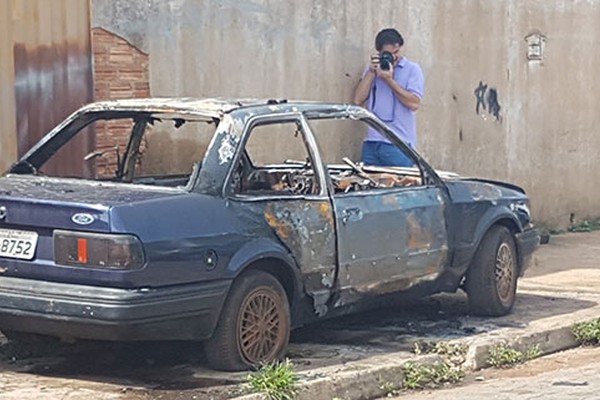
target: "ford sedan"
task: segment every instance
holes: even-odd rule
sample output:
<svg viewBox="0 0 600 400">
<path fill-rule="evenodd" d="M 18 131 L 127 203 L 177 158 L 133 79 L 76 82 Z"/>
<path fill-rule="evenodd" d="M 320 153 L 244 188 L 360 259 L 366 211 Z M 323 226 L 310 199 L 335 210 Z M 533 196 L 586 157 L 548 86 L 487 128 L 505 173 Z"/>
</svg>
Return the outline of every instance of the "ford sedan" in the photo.
<svg viewBox="0 0 600 400">
<path fill-rule="evenodd" d="M 158 340 L 191 340 L 203 342 L 209 364 L 219 370 L 242 370 L 285 356 L 291 329 L 316 320 L 351 312 L 361 305 L 402 293 L 422 296 L 465 289 L 472 314 L 498 316 L 509 313 L 515 304 L 517 277 L 522 276 L 540 237 L 532 224 L 529 201 L 524 191 L 515 185 L 436 171 L 367 110 L 353 105 L 267 100 L 173 99 L 136 99 L 93 103 L 78 110 L 48 134 L 0 178 L 0 329 L 10 338 L 21 338 L 23 333 L 65 338 L 123 341 Z M 414 162 L 411 168 L 369 166 L 358 162 L 357 149 L 368 125 L 383 134 Z M 70 173 L 53 174 L 53 167 L 91 142 Z"/>
</svg>

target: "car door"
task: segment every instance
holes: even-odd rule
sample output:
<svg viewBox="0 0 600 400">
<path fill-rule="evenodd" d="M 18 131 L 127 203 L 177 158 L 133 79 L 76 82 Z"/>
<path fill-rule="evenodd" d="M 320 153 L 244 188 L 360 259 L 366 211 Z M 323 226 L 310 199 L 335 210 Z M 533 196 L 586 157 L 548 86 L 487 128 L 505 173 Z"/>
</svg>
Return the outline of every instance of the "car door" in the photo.
<svg viewBox="0 0 600 400">
<path fill-rule="evenodd" d="M 323 167 L 313 138 L 308 134 L 300 115 L 271 117 L 267 116 L 258 117 L 248 123 L 248 128 L 244 134 L 230 186 L 232 205 L 240 209 L 247 215 L 251 213 L 256 216 L 255 221 L 263 221 L 274 237 L 286 247 L 299 268 L 302 276 L 305 291 L 313 297 L 316 314 L 325 314 L 326 304 L 333 289 L 336 270 L 336 244 L 333 206 L 328 195 Z"/>
<path fill-rule="evenodd" d="M 399 291 L 410 287 L 421 280 L 437 278 L 446 261 L 448 249 L 445 215 L 445 197 L 441 186 L 424 181 L 420 166 L 405 170 L 419 177 L 417 184 L 379 188 L 357 185 L 358 189 L 340 191 L 334 188 L 332 196 L 336 222 L 339 271 L 337 281 L 339 292 L 338 305 L 350 303 L 362 297 Z M 365 130 L 368 121 L 357 121 L 351 118 L 338 116 L 328 122 L 321 119 L 309 119 L 309 125 L 320 145 L 319 126 L 325 126 L 329 141 L 333 131 L 342 136 L 335 142 L 346 143 L 351 139 L 344 139 L 345 134 L 354 134 Z M 327 164 L 328 174 L 334 181 L 347 172 L 338 173 L 335 165 Z M 358 178 L 369 179 L 369 173 L 364 171 Z M 340 126 L 345 122 L 352 124 L 351 130 Z M 360 157 L 354 152 L 353 157 Z M 415 157 L 406 152 L 409 157 Z M 397 170 L 389 169 L 391 173 Z"/>
</svg>

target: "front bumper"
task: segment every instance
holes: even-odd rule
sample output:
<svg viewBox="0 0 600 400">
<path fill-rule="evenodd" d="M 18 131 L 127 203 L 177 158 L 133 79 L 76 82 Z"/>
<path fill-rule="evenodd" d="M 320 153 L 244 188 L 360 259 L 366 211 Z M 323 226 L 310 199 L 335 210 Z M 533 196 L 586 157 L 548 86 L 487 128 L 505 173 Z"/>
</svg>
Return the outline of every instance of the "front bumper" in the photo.
<svg viewBox="0 0 600 400">
<path fill-rule="evenodd" d="M 232 281 L 226 280 L 159 288 L 121 289 L 50 282 L 8 277 L 0 277 L 0 329 L 35 333 L 66 338 L 129 341 L 150 340 L 202 340 L 211 337 Z"/>
<path fill-rule="evenodd" d="M 534 250 L 539 246 L 540 240 L 540 235 L 538 229 L 532 228 L 524 231 L 515 235 L 520 269 L 519 276 L 523 276 L 526 269 L 530 266 Z"/>
</svg>

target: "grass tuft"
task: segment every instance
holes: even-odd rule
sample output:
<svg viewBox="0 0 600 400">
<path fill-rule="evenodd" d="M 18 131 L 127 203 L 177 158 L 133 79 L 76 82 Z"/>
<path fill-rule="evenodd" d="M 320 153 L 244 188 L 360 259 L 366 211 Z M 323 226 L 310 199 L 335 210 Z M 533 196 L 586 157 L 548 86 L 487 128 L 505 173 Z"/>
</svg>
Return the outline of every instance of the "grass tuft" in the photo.
<svg viewBox="0 0 600 400">
<path fill-rule="evenodd" d="M 572 331 L 574 335 L 577 342 L 583 345 L 600 345 L 600 319 L 596 319 L 596 320 L 578 323 L 573 326 Z"/>
<path fill-rule="evenodd" d="M 297 392 L 297 385 L 298 378 L 293 365 L 288 359 L 282 362 L 273 362 L 262 365 L 260 369 L 248 375 L 246 379 L 251 391 L 257 393 L 262 393 L 267 400 L 292 400 Z"/>
<path fill-rule="evenodd" d="M 464 377 L 464 373 L 461 368 L 446 362 L 438 363 L 430 365 L 424 365 L 412 362 L 409 362 L 403 365 L 403 375 L 404 375 L 402 387 L 406 389 L 414 390 L 418 389 L 435 388 L 440 386 L 445 383 L 456 383 L 461 381 Z"/>
</svg>

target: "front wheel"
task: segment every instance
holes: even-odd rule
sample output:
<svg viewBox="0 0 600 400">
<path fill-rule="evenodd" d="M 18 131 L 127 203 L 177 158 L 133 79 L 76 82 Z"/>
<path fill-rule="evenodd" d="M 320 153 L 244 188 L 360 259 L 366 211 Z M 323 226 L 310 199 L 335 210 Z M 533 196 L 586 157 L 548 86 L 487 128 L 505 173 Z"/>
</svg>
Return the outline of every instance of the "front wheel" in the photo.
<svg viewBox="0 0 600 400">
<path fill-rule="evenodd" d="M 484 236 L 466 276 L 466 290 L 471 312 L 476 315 L 487 316 L 500 316 L 508 314 L 512 309 L 515 303 L 518 271 L 517 264 L 517 255 L 514 240 L 511 233 L 506 227 L 498 225 L 491 228 Z"/>
<path fill-rule="evenodd" d="M 208 363 L 212 368 L 228 371 L 241 371 L 268 362 L 280 359 L 284 356 L 289 341 L 290 331 L 290 307 L 285 291 L 280 282 L 272 275 L 263 271 L 256 270 L 245 273 L 236 279 L 224 306 L 218 323 L 212 337 L 205 344 L 205 351 Z"/>
</svg>

